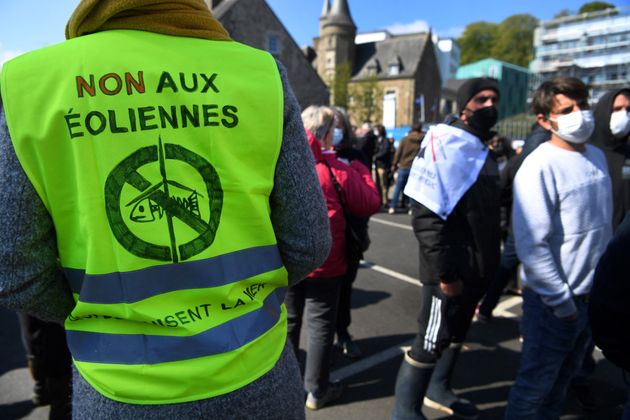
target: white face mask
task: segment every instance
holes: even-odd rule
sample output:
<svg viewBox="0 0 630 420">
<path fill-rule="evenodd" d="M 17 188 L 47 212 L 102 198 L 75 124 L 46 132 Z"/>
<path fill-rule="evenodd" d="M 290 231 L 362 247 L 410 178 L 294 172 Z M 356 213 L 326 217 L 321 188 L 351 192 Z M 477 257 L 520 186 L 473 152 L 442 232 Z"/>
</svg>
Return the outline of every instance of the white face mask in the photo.
<svg viewBox="0 0 630 420">
<path fill-rule="evenodd" d="M 333 146 L 339 146 L 341 143 L 343 139 L 343 129 L 339 128 L 334 128 L 332 142 Z"/>
<path fill-rule="evenodd" d="M 556 119 L 548 118 L 552 121 L 556 122 L 558 126 L 557 131 L 552 129 L 552 132 L 567 142 L 578 144 L 586 143 L 590 137 L 594 130 L 594 120 L 592 112 L 588 109 L 583 111 L 576 111 L 569 114 L 561 115 Z"/>
<path fill-rule="evenodd" d="M 611 114 L 610 123 L 610 128 L 613 135 L 618 138 L 622 138 L 626 136 L 630 131 L 630 113 L 625 110 L 620 110 Z"/>
</svg>

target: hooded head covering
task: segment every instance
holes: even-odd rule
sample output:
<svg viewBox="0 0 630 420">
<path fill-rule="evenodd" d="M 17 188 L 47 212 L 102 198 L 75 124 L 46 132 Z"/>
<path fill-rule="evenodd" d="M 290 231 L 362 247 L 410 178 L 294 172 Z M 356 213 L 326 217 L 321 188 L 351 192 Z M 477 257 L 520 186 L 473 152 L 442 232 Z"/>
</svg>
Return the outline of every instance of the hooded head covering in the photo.
<svg viewBox="0 0 630 420">
<path fill-rule="evenodd" d="M 459 115 L 464 110 L 467 104 L 473 96 L 475 96 L 478 92 L 489 89 L 495 91 L 500 96 L 498 81 L 493 78 L 483 77 L 481 78 L 472 78 L 463 83 L 458 90 L 456 99 L 458 107 Z"/>
<path fill-rule="evenodd" d="M 630 88 L 611 90 L 604 94 L 597 103 L 594 109 L 595 128 L 593 134 L 590 139 L 591 143 L 603 149 L 607 159 L 608 168 L 612 183 L 613 203 L 613 230 L 618 226 L 627 211 L 624 196 L 623 167 L 626 157 L 629 153 L 627 143 L 628 137 L 624 138 L 615 138 L 610 129 L 610 120 L 612 112 L 612 107 L 614 100 L 620 93 L 624 93 L 630 97 Z"/>
<path fill-rule="evenodd" d="M 623 93 L 630 98 L 630 88 L 624 88 L 620 89 L 612 90 L 602 96 L 595 106 L 593 111 L 595 122 L 595 128 L 590 140 L 591 143 L 601 148 L 608 150 L 613 150 L 626 142 L 627 138 L 615 138 L 610 129 L 610 122 L 612 111 L 612 107 L 615 99 L 619 94 Z"/>
</svg>

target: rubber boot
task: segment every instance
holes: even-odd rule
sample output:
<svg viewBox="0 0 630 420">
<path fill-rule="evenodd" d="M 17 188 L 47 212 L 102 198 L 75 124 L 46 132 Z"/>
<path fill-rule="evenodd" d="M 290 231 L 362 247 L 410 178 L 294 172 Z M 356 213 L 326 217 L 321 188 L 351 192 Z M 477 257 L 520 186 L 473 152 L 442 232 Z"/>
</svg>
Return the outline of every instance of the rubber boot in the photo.
<svg viewBox="0 0 630 420">
<path fill-rule="evenodd" d="M 34 356 L 29 355 L 27 358 L 27 362 L 29 370 L 34 382 L 33 395 L 31 399 L 34 406 L 44 406 L 50 404 L 50 398 L 46 380 L 46 376 L 41 363 L 40 364 Z"/>
<path fill-rule="evenodd" d="M 479 411 L 473 403 L 454 394 L 451 388 L 451 379 L 457 359 L 461 351 L 462 343 L 452 343 L 447 349 L 443 351 L 440 358 L 437 362 L 424 400 L 424 405 L 431 408 L 445 412 L 458 418 L 473 420 L 479 418 Z"/>
<path fill-rule="evenodd" d="M 70 375 L 61 375 L 63 376 L 51 377 L 48 378 L 48 386 L 50 394 L 50 407 L 49 420 L 72 420 L 72 379 Z"/>
<path fill-rule="evenodd" d="M 426 420 L 426 417 L 422 414 L 420 400 L 421 402 L 430 380 L 434 365 L 421 363 L 414 360 L 406 353 L 397 376 L 395 388 L 395 404 L 392 416 L 392 420 Z"/>
</svg>

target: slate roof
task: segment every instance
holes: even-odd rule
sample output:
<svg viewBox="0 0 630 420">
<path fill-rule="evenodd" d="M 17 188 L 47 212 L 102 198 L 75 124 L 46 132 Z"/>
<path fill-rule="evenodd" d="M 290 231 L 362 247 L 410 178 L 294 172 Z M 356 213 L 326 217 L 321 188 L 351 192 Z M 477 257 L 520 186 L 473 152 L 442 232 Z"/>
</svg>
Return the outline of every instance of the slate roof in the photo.
<svg viewBox="0 0 630 420">
<path fill-rule="evenodd" d="M 356 45 L 355 61 L 352 80 L 362 80 L 370 75 L 370 67 L 376 66 L 376 75 L 378 79 L 392 79 L 413 77 L 416 73 L 424 50 L 427 42 L 430 38 L 430 33 L 418 33 L 412 34 L 393 36 L 382 41 L 360 44 Z M 389 65 L 394 63 L 399 63 L 399 71 L 398 75 L 389 75 Z"/>
</svg>

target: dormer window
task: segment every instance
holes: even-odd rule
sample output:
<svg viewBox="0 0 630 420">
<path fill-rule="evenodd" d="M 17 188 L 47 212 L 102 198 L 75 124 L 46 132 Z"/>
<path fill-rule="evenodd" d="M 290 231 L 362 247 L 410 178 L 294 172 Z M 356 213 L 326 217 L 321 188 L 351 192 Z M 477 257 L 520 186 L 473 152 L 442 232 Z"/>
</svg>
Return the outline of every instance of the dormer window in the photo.
<svg viewBox="0 0 630 420">
<path fill-rule="evenodd" d="M 395 59 L 391 61 L 388 65 L 388 74 L 391 76 L 396 76 L 400 74 L 401 66 L 401 61 L 399 57 L 396 57 Z"/>
<path fill-rule="evenodd" d="M 377 59 L 373 59 L 367 66 L 367 74 L 371 76 L 376 75 L 379 73 L 380 69 L 379 63 Z"/>
</svg>

